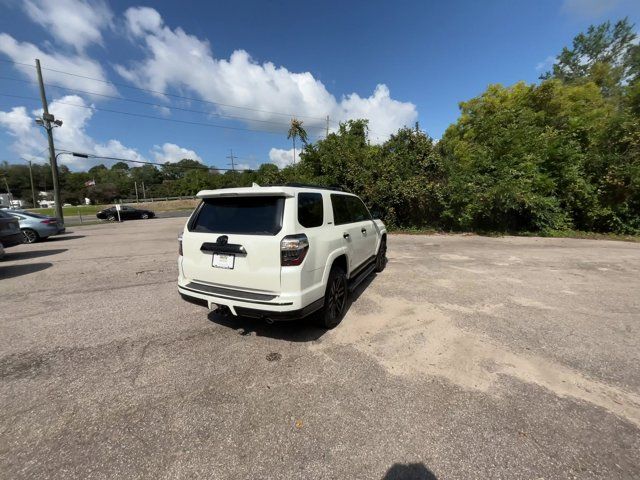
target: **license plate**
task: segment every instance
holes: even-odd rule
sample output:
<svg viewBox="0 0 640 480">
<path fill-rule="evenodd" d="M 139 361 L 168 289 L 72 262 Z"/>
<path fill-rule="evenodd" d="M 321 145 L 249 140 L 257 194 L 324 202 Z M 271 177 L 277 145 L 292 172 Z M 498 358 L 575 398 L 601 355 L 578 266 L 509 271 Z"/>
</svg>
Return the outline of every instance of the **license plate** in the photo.
<svg viewBox="0 0 640 480">
<path fill-rule="evenodd" d="M 231 254 L 230 255 L 222 254 L 213 254 L 212 265 L 214 267 L 228 269 L 233 269 L 235 261 L 235 255 Z"/>
</svg>

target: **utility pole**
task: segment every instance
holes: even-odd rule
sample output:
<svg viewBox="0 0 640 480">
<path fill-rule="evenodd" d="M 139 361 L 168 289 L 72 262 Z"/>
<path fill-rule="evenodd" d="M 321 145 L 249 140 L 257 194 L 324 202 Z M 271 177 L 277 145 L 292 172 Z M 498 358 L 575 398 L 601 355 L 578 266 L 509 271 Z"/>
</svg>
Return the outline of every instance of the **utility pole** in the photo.
<svg viewBox="0 0 640 480">
<path fill-rule="evenodd" d="M 234 161 L 236 157 L 234 157 L 232 149 L 230 151 L 230 155 L 225 158 L 229 158 L 231 161 L 230 165 L 232 166 L 232 171 L 235 171 L 235 163 Z"/>
<path fill-rule="evenodd" d="M 146 196 L 145 187 L 144 181 L 143 180 L 142 185 L 143 199 L 146 200 Z"/>
<path fill-rule="evenodd" d="M 326 137 L 324 138 L 328 137 L 329 133 L 329 123 L 330 119 L 328 114 L 326 117 Z"/>
<path fill-rule="evenodd" d="M 12 207 L 11 203 L 13 199 L 13 197 L 10 190 L 7 179 L 7 177 L 3 175 L 4 185 L 5 183 L 5 188 L 7 192 L 9 198 L 9 202 L 10 202 L 9 206 Z"/>
<path fill-rule="evenodd" d="M 34 185 L 32 170 L 32 163 L 30 159 L 28 162 L 29 163 L 30 181 L 32 193 L 33 207 L 33 208 L 37 208 L 35 192 Z"/>
<path fill-rule="evenodd" d="M 39 59 L 35 59 L 36 67 L 43 110 L 42 122 L 44 127 L 47 132 L 51 167 L 54 192 L 54 197 L 56 216 L 62 224 L 64 222 L 58 176 L 58 170 L 52 131 L 52 120 L 57 127 L 63 123 L 55 120 L 53 115 L 49 114 L 47 101 L 41 69 L 40 63 Z"/>
</svg>

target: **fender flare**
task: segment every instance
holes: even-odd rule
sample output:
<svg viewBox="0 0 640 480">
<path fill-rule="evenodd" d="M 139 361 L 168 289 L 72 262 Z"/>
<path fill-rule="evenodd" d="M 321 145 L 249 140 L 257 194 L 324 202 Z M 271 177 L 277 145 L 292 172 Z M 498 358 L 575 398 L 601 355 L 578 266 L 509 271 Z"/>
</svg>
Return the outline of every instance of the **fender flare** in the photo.
<svg viewBox="0 0 640 480">
<path fill-rule="evenodd" d="M 379 250 L 381 244 L 382 238 L 386 236 L 387 234 L 386 225 L 385 227 L 383 223 L 381 227 L 375 219 L 374 222 L 374 226 L 377 232 L 377 239 L 375 251 L 375 254 L 377 254 Z"/>
<path fill-rule="evenodd" d="M 349 270 L 349 257 L 348 252 L 346 247 L 341 247 L 331 252 L 327 259 L 323 273 L 322 284 L 326 286 L 328 281 L 328 279 L 331 269 L 331 267 L 335 259 L 343 255 L 347 258 L 347 270 Z M 349 276 L 349 271 L 346 271 L 347 277 Z"/>
</svg>

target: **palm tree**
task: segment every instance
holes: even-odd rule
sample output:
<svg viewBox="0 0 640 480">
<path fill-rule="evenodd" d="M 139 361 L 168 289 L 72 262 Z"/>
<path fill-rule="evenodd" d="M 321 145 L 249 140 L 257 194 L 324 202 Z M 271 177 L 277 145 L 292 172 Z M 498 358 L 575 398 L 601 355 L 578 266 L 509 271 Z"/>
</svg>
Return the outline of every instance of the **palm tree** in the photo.
<svg viewBox="0 0 640 480">
<path fill-rule="evenodd" d="M 296 137 L 299 137 L 304 144 L 308 143 L 307 142 L 307 134 L 303 126 L 303 121 L 299 120 L 292 117 L 287 139 L 293 138 L 293 153 L 294 165 L 296 162 Z"/>
</svg>

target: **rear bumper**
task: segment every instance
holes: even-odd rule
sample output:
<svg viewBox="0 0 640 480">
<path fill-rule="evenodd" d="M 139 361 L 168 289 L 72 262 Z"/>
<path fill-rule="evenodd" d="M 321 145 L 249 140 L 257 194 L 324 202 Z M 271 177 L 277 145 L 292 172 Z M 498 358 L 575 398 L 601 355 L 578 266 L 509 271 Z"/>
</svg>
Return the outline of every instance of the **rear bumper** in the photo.
<svg viewBox="0 0 640 480">
<path fill-rule="evenodd" d="M 57 225 L 38 225 L 37 227 L 33 228 L 41 238 L 46 238 L 52 236 L 57 235 L 61 233 L 60 227 Z M 31 228 L 30 226 L 25 228 Z M 61 229 L 64 231 L 64 228 Z"/>
<path fill-rule="evenodd" d="M 284 297 L 271 294 L 250 292 L 192 282 L 179 281 L 178 288 L 181 297 L 186 301 L 212 309 L 222 306 L 228 307 L 233 315 L 257 318 L 265 318 L 273 320 L 290 320 L 302 318 L 322 308 L 324 301 L 324 297 L 304 305 L 300 296 L 294 298 L 290 296 Z"/>
</svg>

